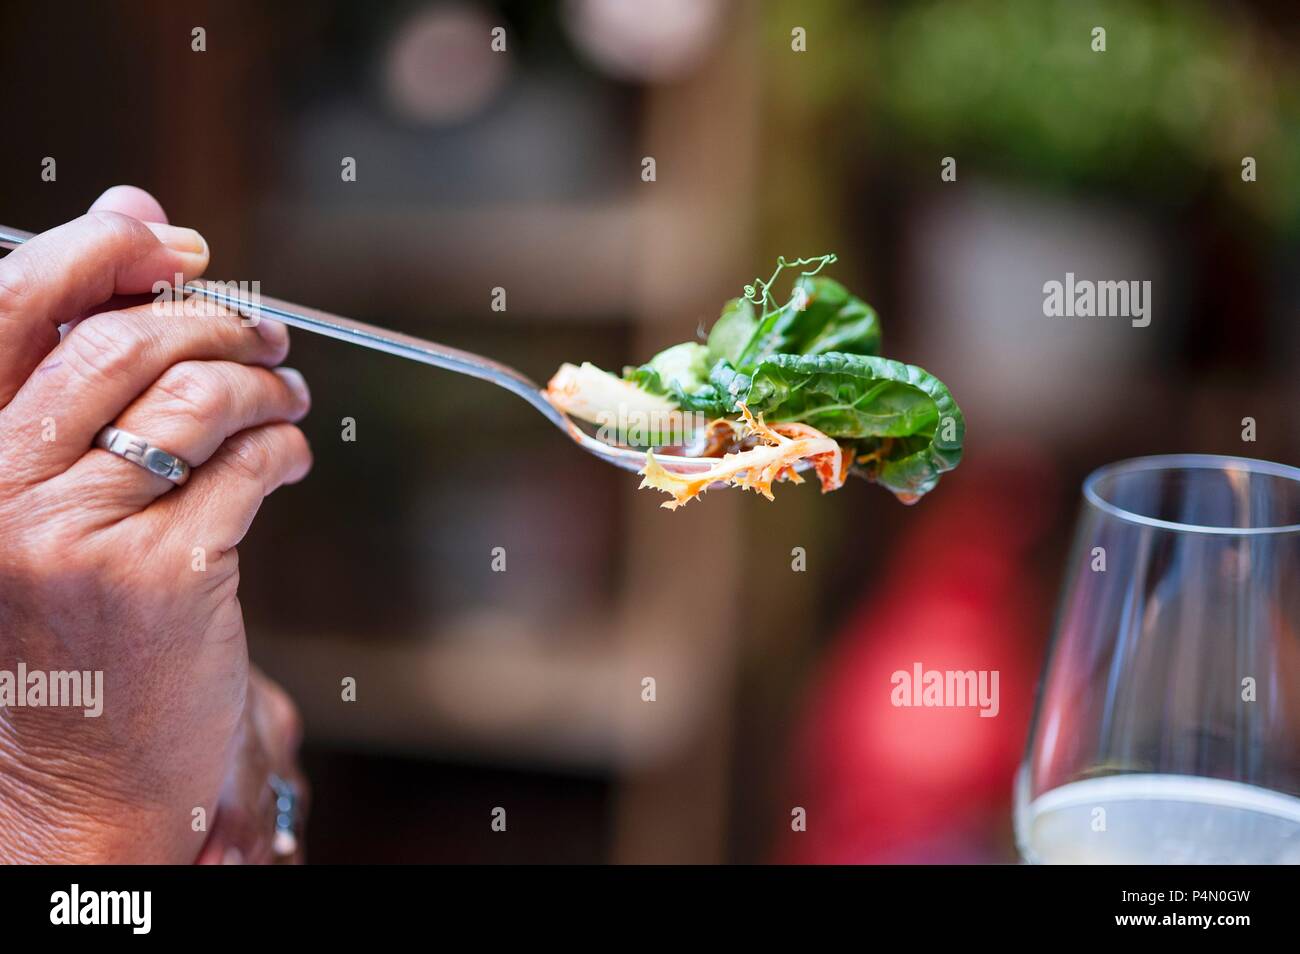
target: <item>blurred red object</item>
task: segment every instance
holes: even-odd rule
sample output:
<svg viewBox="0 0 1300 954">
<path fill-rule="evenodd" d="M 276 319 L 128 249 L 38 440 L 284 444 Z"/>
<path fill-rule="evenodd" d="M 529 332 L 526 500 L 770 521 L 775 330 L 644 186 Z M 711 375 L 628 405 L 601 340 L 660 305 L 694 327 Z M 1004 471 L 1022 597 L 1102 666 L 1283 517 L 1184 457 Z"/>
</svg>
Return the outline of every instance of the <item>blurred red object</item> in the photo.
<svg viewBox="0 0 1300 954">
<path fill-rule="evenodd" d="M 807 831 L 787 833 L 776 845 L 776 860 L 797 863 L 947 862 L 1008 860 L 1012 779 L 1023 750 L 1049 617 L 1045 614 L 1056 573 L 1033 565 L 1033 547 L 1041 541 L 1055 515 L 1057 482 L 1051 466 L 1029 450 L 985 447 L 983 460 L 969 460 L 914 511 L 908 533 L 885 579 L 852 614 L 812 683 L 806 717 L 795 736 L 790 804 L 807 809 Z M 927 670 L 998 671 L 997 716 L 981 718 L 980 709 L 894 706 L 892 673 L 911 673 L 918 662 Z"/>
</svg>

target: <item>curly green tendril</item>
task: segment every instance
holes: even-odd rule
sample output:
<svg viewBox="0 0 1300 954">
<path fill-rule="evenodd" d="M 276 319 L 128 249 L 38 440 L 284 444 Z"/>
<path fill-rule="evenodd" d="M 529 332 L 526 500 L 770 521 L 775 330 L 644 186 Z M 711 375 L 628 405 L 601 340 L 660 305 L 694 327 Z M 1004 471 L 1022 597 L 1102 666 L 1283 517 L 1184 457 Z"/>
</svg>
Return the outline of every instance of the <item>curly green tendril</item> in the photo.
<svg viewBox="0 0 1300 954">
<path fill-rule="evenodd" d="M 816 267 L 800 272 L 800 277 L 809 277 L 815 275 L 828 265 L 833 264 L 837 261 L 837 256 L 834 252 L 823 255 L 789 261 L 783 256 L 779 256 L 775 270 L 767 280 L 756 278 L 753 283 L 744 286 L 744 298 L 753 303 L 762 307 L 764 318 L 780 309 L 771 291 L 771 287 L 785 268 L 802 267 L 812 265 Z"/>
</svg>

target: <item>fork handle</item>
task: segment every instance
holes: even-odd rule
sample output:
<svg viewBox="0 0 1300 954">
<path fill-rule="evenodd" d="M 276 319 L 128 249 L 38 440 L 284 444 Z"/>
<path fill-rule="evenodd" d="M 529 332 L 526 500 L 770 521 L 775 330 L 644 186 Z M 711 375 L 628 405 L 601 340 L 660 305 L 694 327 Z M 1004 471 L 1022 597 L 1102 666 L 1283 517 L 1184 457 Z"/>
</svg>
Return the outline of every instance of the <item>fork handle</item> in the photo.
<svg viewBox="0 0 1300 954">
<path fill-rule="evenodd" d="M 183 290 L 239 312 L 246 317 L 272 319 L 293 327 L 491 382 L 522 397 L 561 428 L 568 430 L 569 423 L 541 394 L 536 384 L 515 369 L 480 355 L 312 308 L 256 294 L 249 297 L 230 293 L 228 284 L 194 281 L 186 284 Z M 33 233 L 0 225 L 0 247 L 15 249 L 33 237 Z"/>
</svg>

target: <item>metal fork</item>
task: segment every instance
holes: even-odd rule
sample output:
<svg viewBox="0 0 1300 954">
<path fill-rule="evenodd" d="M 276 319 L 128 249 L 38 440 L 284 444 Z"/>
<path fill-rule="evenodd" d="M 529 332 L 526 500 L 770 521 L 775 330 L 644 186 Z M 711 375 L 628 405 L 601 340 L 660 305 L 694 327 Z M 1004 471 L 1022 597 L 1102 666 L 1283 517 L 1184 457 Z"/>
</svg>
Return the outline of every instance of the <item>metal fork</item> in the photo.
<svg viewBox="0 0 1300 954">
<path fill-rule="evenodd" d="M 230 308 L 250 318 L 265 318 L 281 322 L 286 325 L 490 382 L 522 398 L 584 450 L 615 466 L 634 471 L 642 469 L 645 463 L 645 452 L 608 444 L 588 434 L 571 419 L 548 401 L 536 383 L 517 370 L 483 356 L 323 311 L 259 295 L 254 299 L 246 299 L 200 281 L 184 285 L 184 291 Z M 710 467 L 710 460 L 670 455 L 656 456 L 656 460 L 669 470 L 680 473 L 698 472 Z M 0 247 L 14 249 L 34 237 L 33 233 L 0 225 Z"/>
</svg>

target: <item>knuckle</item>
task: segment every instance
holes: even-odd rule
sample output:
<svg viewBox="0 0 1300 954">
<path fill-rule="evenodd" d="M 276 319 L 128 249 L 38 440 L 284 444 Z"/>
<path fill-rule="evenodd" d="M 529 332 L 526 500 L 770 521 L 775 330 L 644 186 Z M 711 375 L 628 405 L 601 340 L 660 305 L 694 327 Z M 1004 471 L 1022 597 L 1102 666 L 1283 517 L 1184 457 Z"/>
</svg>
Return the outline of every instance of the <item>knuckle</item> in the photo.
<svg viewBox="0 0 1300 954">
<path fill-rule="evenodd" d="M 142 232 L 152 235 L 142 224 L 133 218 L 124 214 L 107 210 L 97 210 L 85 213 L 86 220 L 96 231 L 101 239 L 116 247 L 120 247 L 136 243 L 142 236 Z"/>
<path fill-rule="evenodd" d="M 163 400 L 166 411 L 188 419 L 192 422 L 207 427 L 228 415 L 233 399 L 232 390 L 225 376 L 211 365 L 195 361 L 186 361 L 170 367 L 154 385 Z"/>
<path fill-rule="evenodd" d="M 265 433 L 266 428 L 242 433 L 231 440 L 229 447 L 230 452 L 225 459 L 226 466 L 239 480 L 262 484 L 274 461 L 275 453 L 270 437 Z"/>
<path fill-rule="evenodd" d="M 22 312 L 31 304 L 34 290 L 37 285 L 35 267 L 30 255 L 20 254 L 13 254 L 0 261 L 0 314 L 10 315 Z"/>
<path fill-rule="evenodd" d="M 66 340 L 66 354 L 82 377 L 93 378 L 97 376 L 114 377 L 127 371 L 143 359 L 150 345 L 149 337 L 138 323 L 131 321 L 120 312 L 104 312 L 82 321 L 70 332 Z"/>
</svg>

